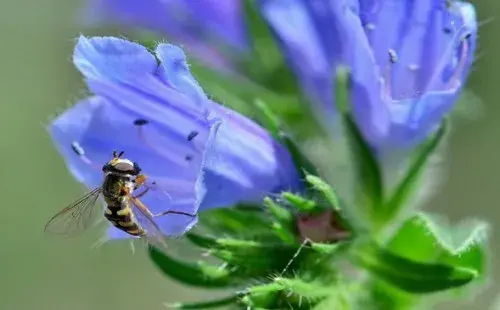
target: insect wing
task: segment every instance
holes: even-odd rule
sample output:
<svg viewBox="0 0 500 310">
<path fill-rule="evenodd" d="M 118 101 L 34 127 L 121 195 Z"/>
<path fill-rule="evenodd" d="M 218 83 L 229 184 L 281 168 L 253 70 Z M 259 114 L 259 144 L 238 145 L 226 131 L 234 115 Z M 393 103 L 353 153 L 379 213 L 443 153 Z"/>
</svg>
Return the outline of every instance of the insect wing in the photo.
<svg viewBox="0 0 500 310">
<path fill-rule="evenodd" d="M 47 223 L 45 227 L 45 232 L 58 235 L 62 235 L 68 237 L 70 237 L 78 235 L 85 231 L 93 222 L 96 207 L 95 206 L 101 192 L 101 188 L 96 188 L 83 196 L 53 216 Z"/>
<path fill-rule="evenodd" d="M 132 207 L 132 211 L 139 225 L 147 232 L 143 237 L 146 241 L 160 250 L 165 251 L 167 250 L 167 245 L 164 238 L 166 238 L 154 220 L 148 209 L 139 199 L 130 197 Z"/>
</svg>

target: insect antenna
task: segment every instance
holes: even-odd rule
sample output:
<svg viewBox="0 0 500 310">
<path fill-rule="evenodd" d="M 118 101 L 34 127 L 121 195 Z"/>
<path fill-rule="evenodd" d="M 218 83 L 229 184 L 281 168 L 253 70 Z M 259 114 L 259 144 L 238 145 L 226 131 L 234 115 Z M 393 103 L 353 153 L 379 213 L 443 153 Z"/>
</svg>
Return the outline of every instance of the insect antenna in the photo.
<svg viewBox="0 0 500 310">
<path fill-rule="evenodd" d="M 119 154 L 115 149 L 112 154 L 113 156 L 113 158 L 119 158 L 123 156 L 124 152 L 124 151 L 119 152 Z"/>
<path fill-rule="evenodd" d="M 100 171 L 101 171 L 101 166 L 96 164 L 87 157 L 83 148 L 78 142 L 74 141 L 71 145 L 73 152 L 77 155 L 78 155 L 81 160 L 92 168 L 97 170 Z"/>
</svg>

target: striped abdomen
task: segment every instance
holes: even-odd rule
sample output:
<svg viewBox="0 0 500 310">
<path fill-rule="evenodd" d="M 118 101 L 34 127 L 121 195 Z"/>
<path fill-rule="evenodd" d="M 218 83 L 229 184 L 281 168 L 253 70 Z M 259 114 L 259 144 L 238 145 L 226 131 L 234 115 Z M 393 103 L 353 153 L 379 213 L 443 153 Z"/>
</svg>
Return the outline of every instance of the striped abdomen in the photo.
<svg viewBox="0 0 500 310">
<path fill-rule="evenodd" d="M 146 232 L 140 226 L 135 219 L 132 213 L 130 206 L 125 202 L 113 204 L 108 204 L 105 210 L 104 214 L 105 218 L 113 224 L 117 228 L 131 235 L 136 236 L 143 236 Z"/>
</svg>

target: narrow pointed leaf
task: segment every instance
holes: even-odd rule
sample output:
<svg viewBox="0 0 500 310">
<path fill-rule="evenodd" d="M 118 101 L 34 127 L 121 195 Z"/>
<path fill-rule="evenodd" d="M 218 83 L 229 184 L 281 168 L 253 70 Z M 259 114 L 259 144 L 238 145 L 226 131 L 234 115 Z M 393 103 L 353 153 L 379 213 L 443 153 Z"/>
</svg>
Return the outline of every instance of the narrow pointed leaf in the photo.
<svg viewBox="0 0 500 310">
<path fill-rule="evenodd" d="M 292 233 L 292 231 L 286 228 L 280 223 L 276 222 L 272 224 L 272 228 L 276 235 L 285 243 L 289 245 L 294 245 L 297 241 L 297 236 Z"/>
<path fill-rule="evenodd" d="M 250 76 L 269 88 L 281 93 L 296 93 L 298 88 L 296 86 L 295 76 L 288 67 L 270 29 L 260 13 L 258 1 L 252 0 L 244 0 L 245 17 L 246 27 L 251 42 L 252 54 L 242 66 L 242 69 Z"/>
<path fill-rule="evenodd" d="M 190 241 L 199 246 L 210 250 L 211 254 L 229 264 L 228 268 L 235 267 L 231 274 L 232 277 L 264 277 L 270 274 L 282 272 L 288 264 L 287 272 L 292 272 L 298 268 L 305 259 L 309 259 L 310 255 L 319 253 L 310 247 L 302 247 L 299 252 L 300 244 L 288 245 L 280 243 L 263 243 L 252 241 L 240 240 L 224 238 L 218 239 L 197 235 L 189 232 L 186 236 Z"/>
<path fill-rule="evenodd" d="M 279 222 L 285 226 L 291 226 L 293 223 L 293 218 L 291 213 L 283 207 L 281 206 L 272 199 L 270 197 L 266 197 L 264 200 L 264 204 L 270 212 Z"/>
<path fill-rule="evenodd" d="M 299 171 L 301 175 L 301 179 L 305 179 L 306 175 L 309 174 L 314 175 L 318 175 L 318 172 L 316 168 L 300 149 L 297 144 L 290 135 L 284 132 L 280 132 L 279 136 L 281 141 L 288 149 L 296 166 Z"/>
<path fill-rule="evenodd" d="M 361 246 L 352 252 L 352 259 L 359 265 L 378 277 L 397 287 L 402 290 L 416 294 L 432 293 L 460 287 L 476 279 L 478 275 L 477 271 L 472 269 L 448 264 L 419 262 L 402 257 L 380 247 L 374 243 L 366 243 Z"/>
<path fill-rule="evenodd" d="M 335 78 L 333 79 L 334 83 L 335 97 L 336 109 L 341 113 L 348 113 L 350 109 L 349 105 L 350 103 L 350 95 L 349 97 L 350 88 L 349 84 L 350 78 L 350 72 L 349 67 L 341 66 L 336 67 Z"/>
<path fill-rule="evenodd" d="M 240 205 L 242 204 L 228 208 L 218 208 L 200 213 L 198 226 L 209 230 L 209 233 L 222 236 L 229 235 L 256 240 L 271 240 L 275 239 L 269 229 L 272 222 L 266 214 L 262 211 L 262 207 L 258 205 L 246 205 Z"/>
<path fill-rule="evenodd" d="M 320 211 L 324 211 L 323 210 L 318 208 L 317 204 L 313 201 L 305 198 L 299 195 L 294 194 L 289 192 L 283 192 L 282 195 L 283 199 L 289 203 L 292 207 L 296 208 L 299 212 L 306 213 L 311 213 Z"/>
<path fill-rule="evenodd" d="M 431 156 L 440 144 L 444 137 L 447 131 L 447 122 L 445 118 L 437 131 L 419 148 L 417 150 L 412 162 L 409 167 L 404 177 L 396 188 L 393 194 L 384 207 L 386 214 L 386 218 L 390 219 L 395 216 L 412 196 L 418 187 L 420 178 L 426 167 L 426 164 Z"/>
<path fill-rule="evenodd" d="M 360 201 L 358 203 L 363 209 L 362 211 L 375 216 L 380 209 L 383 199 L 383 183 L 382 176 L 379 165 L 370 147 L 363 138 L 351 116 L 347 114 L 344 117 L 345 130 L 351 150 L 351 154 L 354 161 L 354 167 L 357 175 L 355 180 L 356 184 L 359 188 L 358 192 L 359 192 Z"/>
<path fill-rule="evenodd" d="M 261 117 L 259 118 L 261 122 L 264 126 L 275 138 L 275 139 L 279 139 L 279 131 L 282 126 L 278 117 L 274 114 L 266 103 L 257 97 L 253 102 Z"/>
<path fill-rule="evenodd" d="M 322 283 L 306 282 L 297 278 L 285 278 L 277 277 L 271 283 L 253 286 L 249 289 L 247 297 L 247 305 L 254 307 L 260 307 L 268 309 L 281 309 L 285 308 L 292 309 L 311 309 L 318 302 L 327 296 L 331 294 L 332 288 L 326 286 Z"/>
<path fill-rule="evenodd" d="M 233 284 L 228 271 L 214 266 L 207 268 L 203 266 L 190 263 L 186 263 L 168 256 L 164 253 L 155 249 L 154 247 L 149 247 L 149 255 L 154 264 L 166 275 L 185 284 L 208 288 L 222 288 L 227 287 Z"/>
<path fill-rule="evenodd" d="M 340 203 L 337 195 L 332 187 L 320 178 L 316 176 L 312 175 L 307 175 L 306 177 L 306 181 L 316 190 L 321 193 L 323 197 L 327 200 L 330 206 L 336 211 L 340 211 Z"/>
</svg>

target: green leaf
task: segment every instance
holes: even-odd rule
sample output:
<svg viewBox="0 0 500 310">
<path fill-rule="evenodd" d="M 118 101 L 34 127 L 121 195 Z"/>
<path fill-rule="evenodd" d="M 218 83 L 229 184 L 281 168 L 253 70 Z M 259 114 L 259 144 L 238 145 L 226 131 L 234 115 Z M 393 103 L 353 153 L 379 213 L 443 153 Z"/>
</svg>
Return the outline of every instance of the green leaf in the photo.
<svg viewBox="0 0 500 310">
<path fill-rule="evenodd" d="M 335 98 L 336 108 L 338 112 L 344 114 L 349 112 L 350 108 L 349 103 L 350 105 L 350 87 L 349 83 L 350 79 L 350 69 L 345 66 L 338 66 L 335 70 L 334 86 L 335 94 Z"/>
<path fill-rule="evenodd" d="M 428 160 L 440 144 L 447 131 L 447 122 L 445 118 L 438 130 L 424 143 L 416 150 L 415 155 L 405 175 L 396 188 L 394 192 L 384 207 L 385 219 L 386 221 L 390 220 L 399 213 L 399 212 L 412 197 L 420 184 L 419 182 L 422 174 L 426 167 Z"/>
<path fill-rule="evenodd" d="M 388 245 L 391 250 L 404 255 L 408 258 L 422 261 L 451 264 L 457 266 L 469 268 L 476 271 L 479 277 L 485 277 L 486 257 L 486 244 L 489 227 L 487 223 L 477 220 L 469 220 L 453 227 L 448 222 L 445 218 L 432 214 L 421 212 L 406 220 L 393 239 Z M 411 244 L 407 240 L 412 240 Z"/>
<path fill-rule="evenodd" d="M 475 220 L 470 220 L 452 227 L 447 220 L 438 216 L 421 212 L 406 220 L 388 245 L 388 250 L 412 260 L 429 263 L 440 263 L 469 268 L 476 271 L 478 275 L 477 279 L 471 284 L 452 291 L 464 297 L 469 296 L 473 287 L 478 287 L 486 278 L 486 246 L 485 242 L 489 226 L 483 222 Z M 417 296 L 398 291 L 379 281 L 372 281 L 367 287 L 373 299 L 382 304 L 388 309 L 411 309 L 419 301 Z"/>
<path fill-rule="evenodd" d="M 184 303 L 166 304 L 166 306 L 170 308 L 181 309 L 204 309 L 217 308 L 228 305 L 236 303 L 241 296 L 241 294 L 236 294 L 231 296 L 215 300 L 195 303 Z"/>
<path fill-rule="evenodd" d="M 268 106 L 267 103 L 261 100 L 256 100 L 255 103 L 256 111 L 258 111 L 262 124 L 270 131 L 273 136 L 287 147 L 291 155 L 296 167 L 301 175 L 302 179 L 304 178 L 306 173 L 313 174 L 317 174 L 317 170 L 314 166 L 308 159 L 294 140 L 290 134 L 284 131 L 279 119 Z"/>
<path fill-rule="evenodd" d="M 330 256 L 335 253 L 342 249 L 344 247 L 339 244 L 316 243 L 312 243 L 311 246 L 314 250 L 320 253 L 322 253 L 328 256 Z"/>
<path fill-rule="evenodd" d="M 314 310 L 333 310 L 331 309 L 340 310 L 363 309 L 370 309 L 370 307 L 362 308 L 357 308 L 352 305 L 349 299 L 349 291 L 344 288 L 333 287 L 329 296 L 328 296 L 323 300 L 313 307 Z M 380 309 L 375 307 L 372 309 Z M 372 306 L 374 305 L 369 305 Z M 388 309 L 383 309 L 386 310 Z"/>
<path fill-rule="evenodd" d="M 276 238 L 269 228 L 272 222 L 263 210 L 261 206 L 257 205 L 244 205 L 240 204 L 229 208 L 219 208 L 202 212 L 199 215 L 199 222 L 195 230 L 196 231 L 202 228 L 210 230 L 207 233 L 218 235 L 228 235 L 250 239 L 259 240 L 276 240 Z"/>
<path fill-rule="evenodd" d="M 293 233 L 291 229 L 289 228 L 284 227 L 281 223 L 276 222 L 272 224 L 272 228 L 275 233 L 283 242 L 287 244 L 292 245 L 297 243 L 297 236 Z"/>
<path fill-rule="evenodd" d="M 261 122 L 268 131 L 273 135 L 275 139 L 279 140 L 279 132 L 282 127 L 279 119 L 271 110 L 265 102 L 258 98 L 254 99 L 254 104 L 257 109 L 262 117 L 260 118 Z"/>
<path fill-rule="evenodd" d="M 196 245 L 210 250 L 213 256 L 217 257 L 238 268 L 235 272 L 245 274 L 249 273 L 256 275 L 256 274 L 267 275 L 272 272 L 281 272 L 295 254 L 299 248 L 299 243 L 293 246 L 276 243 L 262 243 L 258 242 L 225 238 L 216 239 L 202 236 L 190 233 L 185 236 Z M 299 256 L 303 258 L 312 252 L 311 248 L 304 247 Z M 290 269 L 296 268 L 301 261 L 301 259 L 295 259 Z"/>
<path fill-rule="evenodd" d="M 331 207 L 334 211 L 339 212 L 340 210 L 340 202 L 333 188 L 327 183 L 320 178 L 316 176 L 307 174 L 306 177 L 306 181 L 317 191 L 322 194 L 322 195 L 327 201 Z"/>
<path fill-rule="evenodd" d="M 294 219 L 291 213 L 272 199 L 270 197 L 266 197 L 265 199 L 264 197 L 264 204 L 271 213 L 279 222 L 285 226 L 290 227 L 294 224 Z"/>
<path fill-rule="evenodd" d="M 252 55 L 242 65 L 242 69 L 250 76 L 269 88 L 281 93 L 296 93 L 298 89 L 296 85 L 295 76 L 288 67 L 270 29 L 260 13 L 258 5 L 255 0 L 244 0 L 244 7 L 246 28 L 249 34 L 250 43 L 252 51 Z"/>
<path fill-rule="evenodd" d="M 185 284 L 208 288 L 222 288 L 230 286 L 235 283 L 232 280 L 228 271 L 217 266 L 206 265 L 201 263 L 197 265 L 190 263 L 186 263 L 175 259 L 168 256 L 164 253 L 150 246 L 149 251 L 149 256 L 153 262 L 164 274 Z"/>
<path fill-rule="evenodd" d="M 227 268 L 233 270 L 230 276 L 243 278 L 264 277 L 274 273 L 280 273 L 286 268 L 286 272 L 290 273 L 298 269 L 304 261 L 304 260 L 315 257 L 321 253 L 308 246 L 302 246 L 296 242 L 294 245 L 279 243 L 262 243 L 254 241 L 239 240 L 226 238 L 215 239 L 208 237 L 197 235 L 190 232 L 186 234 L 187 238 L 196 245 L 210 250 L 212 255 L 224 261 L 228 264 Z"/>
<path fill-rule="evenodd" d="M 320 212 L 324 211 L 323 209 L 319 208 L 317 204 L 313 201 L 305 198 L 299 195 L 289 192 L 283 192 L 281 195 L 283 199 L 300 212 L 303 213 L 309 213 Z"/>
<path fill-rule="evenodd" d="M 460 287 L 468 283 L 477 278 L 478 274 L 476 270 L 469 268 L 442 263 L 429 263 L 412 260 L 398 255 L 388 250 L 384 249 L 371 242 L 360 245 L 351 252 L 352 258 L 356 263 L 378 277 L 397 287 L 402 290 L 416 294 L 432 293 Z"/>
<path fill-rule="evenodd" d="M 355 182 L 358 187 L 358 200 L 359 216 L 368 215 L 374 219 L 378 220 L 378 213 L 382 205 L 383 199 L 383 183 L 382 174 L 377 160 L 367 142 L 365 141 L 352 118 L 349 114 L 345 114 L 344 119 L 345 131 L 350 145 L 351 153 L 356 174 Z"/>
<path fill-rule="evenodd" d="M 297 168 L 301 177 L 301 179 L 305 179 L 306 175 L 310 174 L 313 175 L 318 175 L 318 172 L 316 168 L 303 152 L 302 152 L 300 148 L 294 140 L 289 134 L 284 132 L 280 132 L 279 136 L 281 141 L 288 149 Z"/>
<path fill-rule="evenodd" d="M 305 281 L 298 278 L 287 278 L 277 277 L 270 283 L 254 286 L 249 288 L 247 293 L 246 304 L 252 307 L 258 307 L 270 309 L 281 309 L 285 307 L 293 309 L 311 309 L 317 303 L 332 293 L 332 288 L 322 283 L 317 283 L 309 281 Z"/>
</svg>

